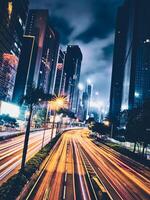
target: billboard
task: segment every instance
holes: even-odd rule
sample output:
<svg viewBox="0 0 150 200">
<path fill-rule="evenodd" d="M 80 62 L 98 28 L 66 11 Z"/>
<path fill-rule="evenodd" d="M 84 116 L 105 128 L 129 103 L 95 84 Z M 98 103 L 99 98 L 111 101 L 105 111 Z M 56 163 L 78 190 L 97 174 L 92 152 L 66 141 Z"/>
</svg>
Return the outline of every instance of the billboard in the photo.
<svg viewBox="0 0 150 200">
<path fill-rule="evenodd" d="M 18 118 L 20 113 L 20 107 L 14 104 L 2 101 L 0 101 L 0 115 L 4 114 L 7 115 L 7 114 L 11 117 Z"/>
</svg>

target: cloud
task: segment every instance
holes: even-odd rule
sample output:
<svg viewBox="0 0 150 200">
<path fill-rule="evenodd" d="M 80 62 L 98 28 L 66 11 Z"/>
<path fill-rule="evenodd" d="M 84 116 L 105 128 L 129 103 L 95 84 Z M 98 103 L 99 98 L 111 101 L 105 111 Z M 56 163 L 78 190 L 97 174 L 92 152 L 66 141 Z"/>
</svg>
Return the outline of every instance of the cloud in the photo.
<svg viewBox="0 0 150 200">
<path fill-rule="evenodd" d="M 88 78 L 92 79 L 94 86 L 95 90 L 99 90 L 102 99 L 108 102 L 109 98 L 109 93 L 111 76 L 113 44 L 114 40 L 115 19 L 117 7 L 123 3 L 123 0 L 67 0 L 45 0 L 39 1 L 35 0 L 31 0 L 31 8 L 49 8 L 52 23 L 60 33 L 61 37 L 61 41 L 62 45 L 71 44 L 78 44 L 83 52 L 82 75 L 81 73 L 82 80 L 86 80 Z"/>
<path fill-rule="evenodd" d="M 110 51 L 112 52 L 113 43 L 114 39 L 114 34 L 112 33 L 105 38 L 103 39 L 94 39 L 88 43 L 85 43 L 78 40 L 74 41 L 74 43 L 79 45 L 83 53 L 83 58 L 81 74 L 82 83 L 86 83 L 86 80 L 89 79 L 91 80 L 93 84 L 96 91 L 98 90 L 101 94 L 101 99 L 106 102 L 107 99 L 107 103 L 109 99 L 109 95 L 111 76 L 111 72 L 112 58 L 106 50 L 106 48 L 110 48 L 111 49 Z"/>
</svg>

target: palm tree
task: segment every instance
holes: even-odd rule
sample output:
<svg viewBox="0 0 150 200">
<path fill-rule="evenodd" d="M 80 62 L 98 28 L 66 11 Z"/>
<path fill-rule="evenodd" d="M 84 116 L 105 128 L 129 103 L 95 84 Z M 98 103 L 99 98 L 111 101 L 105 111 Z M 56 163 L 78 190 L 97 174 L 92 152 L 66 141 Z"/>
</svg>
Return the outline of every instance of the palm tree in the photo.
<svg viewBox="0 0 150 200">
<path fill-rule="evenodd" d="M 39 88 L 35 88 L 35 86 L 33 85 L 29 86 L 28 86 L 27 90 L 26 95 L 24 95 L 21 99 L 20 104 L 24 104 L 23 103 L 27 105 L 28 106 L 29 114 L 25 135 L 24 145 L 23 149 L 22 162 L 21 167 L 21 171 L 24 171 L 25 164 L 26 160 L 26 156 L 28 148 L 28 144 L 30 131 L 30 127 L 32 115 L 34 107 L 35 106 L 39 104 L 40 102 L 50 100 L 52 97 L 52 95 L 50 95 L 44 94 L 43 90 Z"/>
</svg>

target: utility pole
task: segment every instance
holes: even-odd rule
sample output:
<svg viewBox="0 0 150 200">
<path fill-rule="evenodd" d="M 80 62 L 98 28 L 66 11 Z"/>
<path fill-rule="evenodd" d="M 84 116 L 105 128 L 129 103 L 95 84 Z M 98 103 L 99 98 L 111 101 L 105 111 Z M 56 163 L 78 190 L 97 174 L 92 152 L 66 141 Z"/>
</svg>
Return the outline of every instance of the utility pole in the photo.
<svg viewBox="0 0 150 200">
<path fill-rule="evenodd" d="M 44 130 L 42 142 L 42 149 L 44 146 L 44 142 L 46 130 L 47 127 L 46 127 L 48 119 L 49 107 L 48 103 L 45 104 L 47 104 L 46 107 L 46 113 L 44 125 Z"/>
</svg>

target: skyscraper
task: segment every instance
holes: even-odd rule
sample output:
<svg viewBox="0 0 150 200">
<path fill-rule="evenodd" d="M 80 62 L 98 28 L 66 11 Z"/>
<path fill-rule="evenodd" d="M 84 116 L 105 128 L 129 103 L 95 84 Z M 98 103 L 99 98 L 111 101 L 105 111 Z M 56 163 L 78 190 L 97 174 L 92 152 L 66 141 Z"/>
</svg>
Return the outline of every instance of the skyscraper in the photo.
<svg viewBox="0 0 150 200">
<path fill-rule="evenodd" d="M 122 111 L 124 108 L 132 109 L 136 107 L 141 106 L 146 100 L 150 98 L 150 53 L 149 55 L 150 49 L 150 28 L 149 24 L 150 12 L 149 13 L 150 1 L 148 0 L 142 0 L 144 1 L 137 0 L 132 2 L 130 2 L 130 17 L 129 21 L 128 38 L 128 53 L 126 57 L 126 61 L 124 77 L 123 93 L 122 106 Z M 129 84 L 129 87 L 125 87 L 128 86 Z"/>
<path fill-rule="evenodd" d="M 26 20 L 28 11 L 28 4 L 29 4 L 28 0 L 13 0 L 15 1 L 9 0 L 0 0 L 0 99 L 8 101 L 11 101 L 13 93 L 18 64 L 21 51 L 22 43 L 22 38 L 24 33 Z"/>
<path fill-rule="evenodd" d="M 45 93 L 53 93 L 54 89 L 56 74 L 56 66 L 58 54 L 59 42 L 58 34 L 56 32 L 51 26 L 49 22 L 49 15 L 48 10 L 30 10 L 29 13 L 25 32 L 24 39 L 24 45 L 22 49 L 22 60 L 20 61 L 16 80 L 14 93 L 13 100 L 18 99 L 20 95 L 25 95 L 27 86 L 33 84 L 37 87 L 39 87 L 43 89 Z M 26 69 L 26 73 L 21 73 Z M 20 79 L 21 76 L 23 76 L 22 81 Z"/>
<path fill-rule="evenodd" d="M 88 99 L 88 95 L 87 91 L 84 91 L 82 97 L 83 111 L 83 116 L 84 122 L 87 118 L 88 120 L 88 105 L 89 107 Z"/>
<path fill-rule="evenodd" d="M 84 120 L 86 120 L 90 117 L 91 113 L 91 107 L 92 93 L 93 88 L 91 83 L 89 82 L 88 81 L 85 89 L 85 90 L 82 95 L 82 102 L 84 114 Z"/>
<path fill-rule="evenodd" d="M 60 48 L 59 52 L 59 56 L 57 66 L 56 78 L 55 85 L 54 94 L 56 94 L 58 96 L 64 93 L 62 91 L 63 85 L 61 84 L 64 84 L 63 79 L 64 66 L 65 56 L 65 52 L 63 52 Z"/>
<path fill-rule="evenodd" d="M 38 47 L 36 58 L 35 72 L 33 80 L 35 86 L 42 87 L 45 92 L 48 93 L 53 93 L 54 91 L 54 85 L 56 74 L 56 68 L 58 53 L 59 43 L 59 39 L 58 34 L 53 28 L 50 24 L 49 19 L 49 15 L 48 10 L 30 10 L 29 13 L 27 22 L 26 31 L 25 30 L 26 35 L 34 36 Z"/>
<path fill-rule="evenodd" d="M 24 34 L 23 41 L 23 47 L 21 51 L 20 61 L 19 62 L 16 78 L 13 95 L 12 101 L 16 103 L 18 103 L 20 99 L 26 92 L 27 86 L 32 84 L 33 82 L 33 78 L 35 73 L 36 57 L 37 49 L 38 49 L 37 45 L 35 41 L 35 37 L 33 36 L 25 36 Z"/>
<path fill-rule="evenodd" d="M 122 98 L 123 83 L 124 71 L 124 65 L 126 50 L 126 43 L 128 24 L 128 14 L 127 16 L 128 10 L 128 5 L 125 4 L 118 9 L 116 25 L 115 40 L 114 48 L 113 63 L 112 76 L 111 85 L 110 102 L 110 106 L 109 113 L 110 117 L 114 119 L 120 113 Z"/>
<path fill-rule="evenodd" d="M 79 99 L 79 90 L 78 86 L 80 77 L 81 64 L 82 60 L 82 53 L 79 47 L 80 46 L 74 45 L 69 45 L 67 48 L 67 50 L 65 58 L 64 72 L 66 75 L 65 92 L 66 96 L 67 94 L 69 98 L 70 108 L 73 111 L 71 112 L 77 113 L 78 109 Z"/>
<path fill-rule="evenodd" d="M 90 114 L 90 108 L 92 97 L 92 92 L 93 88 L 91 83 L 89 83 L 88 82 L 87 87 L 86 91 L 87 89 L 88 99 L 88 117 Z"/>
<path fill-rule="evenodd" d="M 121 8 L 119 8 L 119 13 L 117 18 L 118 24 L 116 31 L 116 35 L 114 51 L 114 58 L 112 78 L 111 92 L 110 101 L 110 115 L 116 117 L 118 113 L 122 110 L 127 109 L 132 109 L 136 107 L 141 106 L 150 96 L 150 58 L 149 54 L 150 50 L 150 34 L 149 19 L 150 15 L 149 10 L 150 2 L 147 0 L 139 1 L 141 0 L 126 0 Z"/>
</svg>

